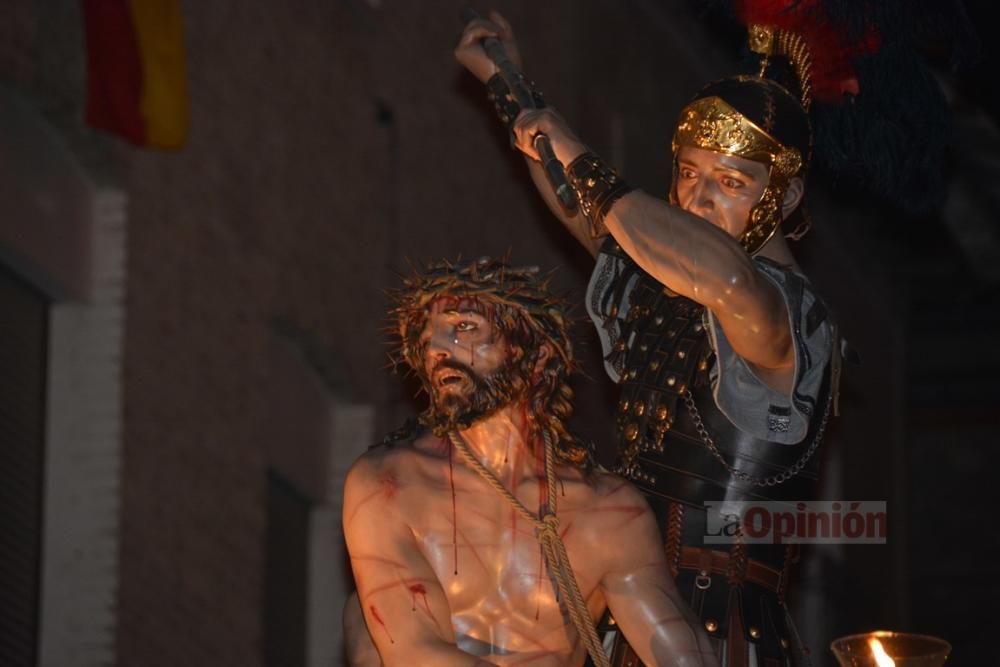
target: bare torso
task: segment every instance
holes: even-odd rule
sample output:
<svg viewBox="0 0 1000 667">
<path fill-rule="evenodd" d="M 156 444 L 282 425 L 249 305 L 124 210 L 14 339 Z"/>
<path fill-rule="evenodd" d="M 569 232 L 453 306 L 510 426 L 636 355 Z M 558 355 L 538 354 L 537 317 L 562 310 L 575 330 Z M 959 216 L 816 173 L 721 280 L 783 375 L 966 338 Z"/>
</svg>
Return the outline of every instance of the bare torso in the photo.
<svg viewBox="0 0 1000 667">
<path fill-rule="evenodd" d="M 489 486 L 444 439 L 428 435 L 411 444 L 374 450 L 366 456 L 378 481 L 369 498 L 362 498 L 356 510 L 388 515 L 402 514 L 417 546 L 444 592 L 457 645 L 468 653 L 511 659 L 545 655 L 559 658 L 559 665 L 583 662 L 583 648 L 558 601 L 554 583 L 550 581 L 535 530 L 497 491 Z M 582 592 L 594 617 L 602 612 L 606 604 L 599 586 L 606 559 L 596 556 L 602 552 L 603 530 L 648 514 L 650 509 L 619 477 L 597 472 L 588 484 L 579 471 L 563 467 L 558 472 L 557 506 L 560 530 Z M 513 447 L 505 462 L 500 460 L 499 479 L 526 507 L 536 512 L 549 494 L 541 461 L 520 447 Z M 384 562 L 377 554 L 351 556 L 357 565 L 369 558 L 385 567 L 382 585 L 396 597 L 406 597 L 413 613 L 429 615 L 425 583 L 407 579 L 404 564 Z M 372 590 L 363 601 L 375 623 L 369 630 L 391 637 L 393 630 L 378 609 L 386 595 Z M 345 514 L 348 530 L 356 530 L 353 516 Z"/>
<path fill-rule="evenodd" d="M 581 665 L 586 648 L 558 597 L 532 523 L 515 512 L 513 505 L 476 471 L 449 439 L 426 434 L 411 443 L 372 449 L 350 469 L 345 487 L 344 530 L 365 622 L 384 665 Z M 555 498 L 560 535 L 592 620 L 607 607 L 645 664 L 685 666 L 717 665 L 707 640 L 670 579 L 656 524 L 646 501 L 636 489 L 619 477 L 598 471 L 587 477 L 577 467 L 557 467 Z M 549 496 L 539 438 L 525 439 L 529 421 L 522 407 L 511 405 L 463 430 L 460 439 L 468 450 L 524 507 L 537 514 Z"/>
</svg>

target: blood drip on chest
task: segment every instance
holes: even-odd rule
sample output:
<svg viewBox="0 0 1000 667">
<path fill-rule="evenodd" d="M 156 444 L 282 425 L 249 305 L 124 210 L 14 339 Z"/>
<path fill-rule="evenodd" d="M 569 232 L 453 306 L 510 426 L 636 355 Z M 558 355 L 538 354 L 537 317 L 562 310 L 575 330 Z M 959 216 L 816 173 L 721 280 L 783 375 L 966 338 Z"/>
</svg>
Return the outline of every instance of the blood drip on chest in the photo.
<svg viewBox="0 0 1000 667">
<path fill-rule="evenodd" d="M 429 605 L 427 599 L 427 591 L 424 585 L 419 583 L 408 586 L 408 588 L 412 596 L 412 611 L 416 611 L 417 607 L 417 597 L 421 598 L 423 607 L 428 614 L 430 614 Z"/>
<path fill-rule="evenodd" d="M 539 620 L 540 612 L 540 603 L 542 592 L 542 587 L 544 571 L 544 554 L 543 547 L 539 546 L 539 557 L 536 598 L 536 604 L 535 621 Z"/>
<path fill-rule="evenodd" d="M 451 490 L 453 514 L 453 553 L 454 575 L 458 575 L 458 567 L 457 563 L 458 559 L 457 530 L 457 508 L 456 491 L 454 479 L 453 448 L 454 449 L 453 443 L 449 439 L 448 446 L 448 453 L 449 475 Z"/>
<path fill-rule="evenodd" d="M 394 644 L 394 640 L 391 635 L 385 623 L 374 605 L 370 605 L 370 612 L 375 621 L 380 625 L 385 632 L 390 641 L 390 643 Z"/>
</svg>

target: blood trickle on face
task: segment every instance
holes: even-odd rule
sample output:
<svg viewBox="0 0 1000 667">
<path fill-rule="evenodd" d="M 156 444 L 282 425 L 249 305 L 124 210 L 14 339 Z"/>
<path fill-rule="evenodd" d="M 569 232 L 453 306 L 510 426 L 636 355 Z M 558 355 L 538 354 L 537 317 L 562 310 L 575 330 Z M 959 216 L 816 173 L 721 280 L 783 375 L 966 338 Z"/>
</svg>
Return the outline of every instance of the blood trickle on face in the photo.
<svg viewBox="0 0 1000 667">
<path fill-rule="evenodd" d="M 487 381 L 504 368 L 508 357 L 507 343 L 495 328 L 479 303 L 470 299 L 439 299 L 429 304 L 426 324 L 419 339 L 423 352 L 423 372 L 434 406 L 438 411 L 457 417 L 476 407 L 476 394 L 481 394 Z"/>
<path fill-rule="evenodd" d="M 764 164 L 743 158 L 722 154 L 699 148 L 686 146 L 680 148 L 677 155 L 678 164 L 676 190 L 678 205 L 683 209 L 704 219 L 735 237 L 739 237 L 746 227 L 752 207 L 759 201 L 769 181 L 769 170 Z"/>
</svg>

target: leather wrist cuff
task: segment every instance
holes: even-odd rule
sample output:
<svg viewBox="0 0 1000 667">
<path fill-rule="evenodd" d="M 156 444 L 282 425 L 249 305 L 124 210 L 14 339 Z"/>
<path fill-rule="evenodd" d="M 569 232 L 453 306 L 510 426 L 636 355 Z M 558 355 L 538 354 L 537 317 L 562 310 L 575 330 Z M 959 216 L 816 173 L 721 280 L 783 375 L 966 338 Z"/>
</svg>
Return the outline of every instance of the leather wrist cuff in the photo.
<svg viewBox="0 0 1000 667">
<path fill-rule="evenodd" d="M 590 222 L 592 238 L 598 238 L 609 233 L 603 221 L 614 203 L 633 189 L 620 178 L 615 170 L 604 163 L 595 153 L 587 152 L 575 159 L 566 169 L 567 179 L 577 195 L 581 209 Z"/>
</svg>

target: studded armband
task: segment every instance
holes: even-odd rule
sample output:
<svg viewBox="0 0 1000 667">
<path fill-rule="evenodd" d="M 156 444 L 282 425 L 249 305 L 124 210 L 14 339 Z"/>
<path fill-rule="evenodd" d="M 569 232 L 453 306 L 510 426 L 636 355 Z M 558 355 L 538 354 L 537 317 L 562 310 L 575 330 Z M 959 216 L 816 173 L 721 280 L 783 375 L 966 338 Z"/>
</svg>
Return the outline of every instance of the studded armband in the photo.
<svg viewBox="0 0 1000 667">
<path fill-rule="evenodd" d="M 608 231 L 604 224 L 604 219 L 614 203 L 633 189 L 618 176 L 614 169 L 604 163 L 596 154 L 588 152 L 575 159 L 568 167 L 566 171 L 569 183 L 576 193 L 582 210 L 589 220 L 592 239 L 607 235 Z"/>
</svg>

